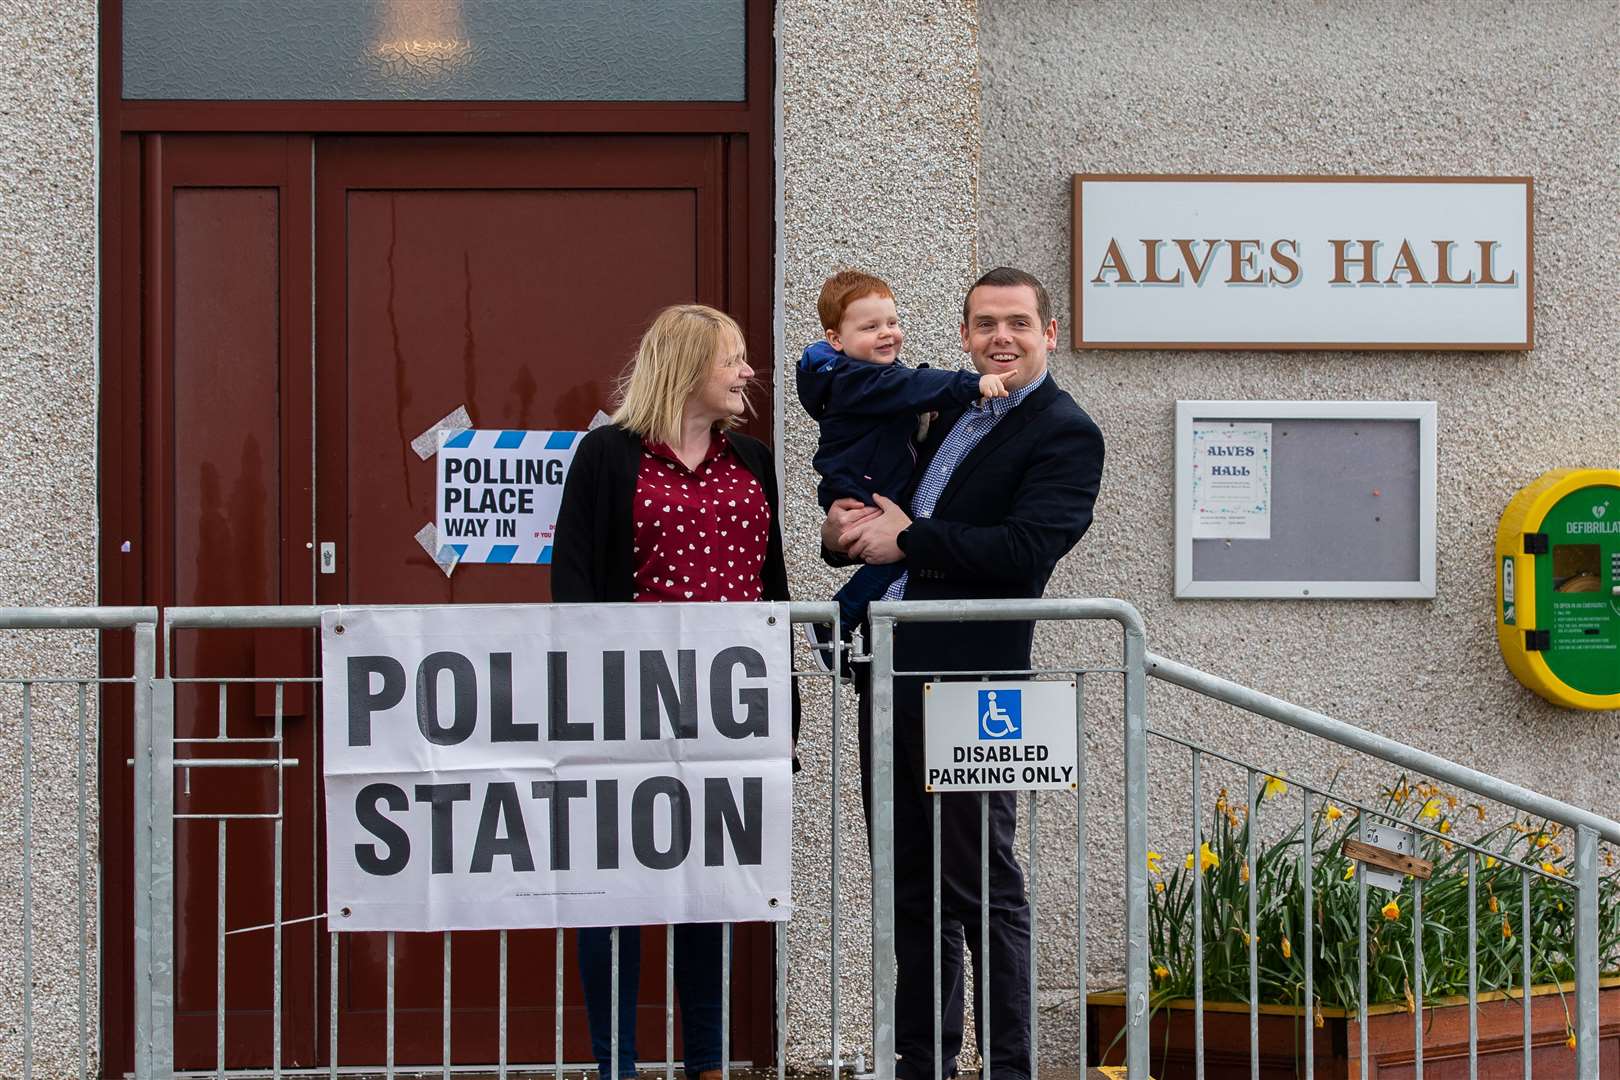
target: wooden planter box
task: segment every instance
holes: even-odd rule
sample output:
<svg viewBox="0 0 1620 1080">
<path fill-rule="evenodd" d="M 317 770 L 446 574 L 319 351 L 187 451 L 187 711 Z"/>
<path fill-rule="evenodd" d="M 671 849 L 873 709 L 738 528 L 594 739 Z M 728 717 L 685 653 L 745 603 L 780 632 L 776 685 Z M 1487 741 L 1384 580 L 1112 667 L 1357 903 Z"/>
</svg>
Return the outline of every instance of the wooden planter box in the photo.
<svg viewBox="0 0 1620 1080">
<path fill-rule="evenodd" d="M 1479 1009 L 1479 1077 L 1523 1077 L 1523 1015 L 1519 994 L 1481 994 Z M 1425 1080 L 1449 1080 L 1468 1076 L 1468 1018 L 1465 998 L 1449 998 L 1425 1004 L 1423 1051 Z M 1568 995 L 1572 1013 L 1574 984 L 1540 986 L 1532 988 L 1532 1063 L 1537 1078 L 1575 1077 L 1575 1056 L 1566 1044 L 1566 1011 L 1559 990 Z M 1205 1001 L 1205 1076 L 1211 1080 L 1249 1080 L 1249 1011 L 1246 1005 Z M 1369 1077 L 1394 1080 L 1414 1075 L 1414 1018 L 1401 1004 L 1370 1007 L 1368 1021 Z M 1304 1076 L 1306 1021 L 1301 1008 L 1266 1005 L 1259 1010 L 1260 1078 L 1291 1078 Z M 1194 1002 L 1173 1001 L 1152 1018 L 1152 1074 L 1159 1079 L 1194 1075 Z M 1360 1076 L 1359 1023 L 1355 1013 L 1323 1009 L 1324 1025 L 1314 1029 L 1315 1075 L 1323 1080 L 1354 1080 Z M 1124 1040 L 1107 1049 L 1124 1025 L 1124 997 L 1114 992 L 1087 996 L 1088 1062 L 1105 1065 L 1123 1062 Z M 1602 980 L 1600 994 L 1600 1061 L 1602 1076 L 1620 1075 L 1620 977 Z"/>
</svg>

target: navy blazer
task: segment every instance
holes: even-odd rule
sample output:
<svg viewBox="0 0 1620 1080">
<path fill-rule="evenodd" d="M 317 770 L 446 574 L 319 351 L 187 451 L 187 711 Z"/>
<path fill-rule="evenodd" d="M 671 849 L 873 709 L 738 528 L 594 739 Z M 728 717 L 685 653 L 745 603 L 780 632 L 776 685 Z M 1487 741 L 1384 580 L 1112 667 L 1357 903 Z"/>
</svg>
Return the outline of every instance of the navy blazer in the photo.
<svg viewBox="0 0 1620 1080">
<path fill-rule="evenodd" d="M 1040 598 L 1058 560 L 1074 547 L 1090 526 L 1104 461 L 1104 440 L 1098 427 L 1051 375 L 1026 399 L 1007 413 L 955 468 L 930 518 L 915 520 L 905 533 L 906 600 L 949 599 Z M 901 624 L 896 639 L 896 670 L 937 671 L 1028 668 L 1034 630 L 1030 621 Z M 932 426 L 919 469 L 924 470 L 963 410 L 942 414 Z"/>
</svg>

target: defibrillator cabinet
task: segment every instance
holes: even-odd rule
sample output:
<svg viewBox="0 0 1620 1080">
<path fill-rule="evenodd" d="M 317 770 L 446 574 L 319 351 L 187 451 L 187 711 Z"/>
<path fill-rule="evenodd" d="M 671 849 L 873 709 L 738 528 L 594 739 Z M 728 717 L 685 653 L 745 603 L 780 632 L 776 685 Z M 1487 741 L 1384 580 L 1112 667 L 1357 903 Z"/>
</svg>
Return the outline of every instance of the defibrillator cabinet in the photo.
<svg viewBox="0 0 1620 1080">
<path fill-rule="evenodd" d="M 1620 470 L 1560 469 L 1547 472 L 1513 496 L 1499 522 L 1496 541 L 1498 639 L 1506 664 L 1523 684 L 1557 705 L 1592 710 L 1620 709 Z"/>
</svg>

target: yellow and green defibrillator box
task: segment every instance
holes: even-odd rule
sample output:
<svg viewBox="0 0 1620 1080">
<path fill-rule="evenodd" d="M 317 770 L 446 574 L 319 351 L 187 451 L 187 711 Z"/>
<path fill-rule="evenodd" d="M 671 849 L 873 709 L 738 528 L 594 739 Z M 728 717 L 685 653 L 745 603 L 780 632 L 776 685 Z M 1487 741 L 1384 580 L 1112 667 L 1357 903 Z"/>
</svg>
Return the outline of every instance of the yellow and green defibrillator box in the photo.
<svg viewBox="0 0 1620 1080">
<path fill-rule="evenodd" d="M 1558 705 L 1593 710 L 1620 709 L 1620 470 L 1564 469 L 1549 471 L 1514 496 L 1500 520 L 1497 533 L 1497 627 L 1500 649 L 1511 671 L 1526 686 Z"/>
</svg>

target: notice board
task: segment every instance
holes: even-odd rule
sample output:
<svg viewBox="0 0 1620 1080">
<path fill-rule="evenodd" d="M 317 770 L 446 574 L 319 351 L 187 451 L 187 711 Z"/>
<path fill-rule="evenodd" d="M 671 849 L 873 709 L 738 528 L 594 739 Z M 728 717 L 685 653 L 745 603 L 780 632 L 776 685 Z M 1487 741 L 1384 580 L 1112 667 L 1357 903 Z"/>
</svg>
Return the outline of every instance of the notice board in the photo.
<svg viewBox="0 0 1620 1080">
<path fill-rule="evenodd" d="M 1432 402 L 1179 401 L 1176 422 L 1176 596 L 1184 598 L 1428 598 L 1435 596 L 1436 405 Z M 1265 483 L 1234 490 L 1245 499 L 1225 513 L 1209 499 L 1212 460 L 1216 472 L 1248 473 L 1263 467 Z M 1249 455 L 1241 458 L 1208 458 L 1212 442 L 1219 453 Z"/>
</svg>

